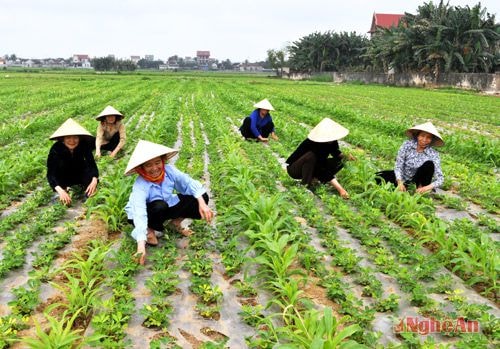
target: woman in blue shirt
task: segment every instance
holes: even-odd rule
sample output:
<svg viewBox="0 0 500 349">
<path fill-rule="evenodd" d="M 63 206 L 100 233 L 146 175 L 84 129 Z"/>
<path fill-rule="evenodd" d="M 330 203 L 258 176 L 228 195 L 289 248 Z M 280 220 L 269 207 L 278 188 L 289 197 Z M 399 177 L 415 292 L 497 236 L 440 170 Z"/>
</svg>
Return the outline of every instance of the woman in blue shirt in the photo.
<svg viewBox="0 0 500 349">
<path fill-rule="evenodd" d="M 267 142 L 269 137 L 269 136 L 275 140 L 279 140 L 275 132 L 275 128 L 269 111 L 274 110 L 273 107 L 267 99 L 265 99 L 253 105 L 256 109 L 249 116 L 244 119 L 243 124 L 240 128 L 240 132 L 245 139 L 255 139 L 262 142 Z"/>
<path fill-rule="evenodd" d="M 381 171 L 377 173 L 377 182 L 381 184 L 382 180 L 392 183 L 401 191 L 406 191 L 409 184 L 415 184 L 417 193 L 422 194 L 441 186 L 444 182 L 444 178 L 441 167 L 439 153 L 432 146 L 441 146 L 445 144 L 435 126 L 430 122 L 425 123 L 415 126 L 406 131 L 407 136 L 411 138 L 403 143 L 398 152 L 394 170 Z"/>
<path fill-rule="evenodd" d="M 132 236 L 137 242 L 137 252 L 140 256 L 139 263 L 144 265 L 146 254 L 145 248 L 146 242 L 151 245 L 158 244 L 157 237 L 162 235 L 164 222 L 170 219 L 172 224 L 177 231 L 186 236 L 192 234 L 189 229 L 180 227 L 182 220 L 186 218 L 199 219 L 204 219 L 209 223 L 213 217 L 213 213 L 207 204 L 209 200 L 206 190 L 199 181 L 193 179 L 173 166 L 165 163 L 169 159 L 175 155 L 178 151 L 156 143 L 140 140 L 135 149 L 129 161 L 125 174 L 129 175 L 135 173 L 139 174 L 134 184 L 127 204 L 125 208 L 129 220 L 134 226 Z"/>
</svg>

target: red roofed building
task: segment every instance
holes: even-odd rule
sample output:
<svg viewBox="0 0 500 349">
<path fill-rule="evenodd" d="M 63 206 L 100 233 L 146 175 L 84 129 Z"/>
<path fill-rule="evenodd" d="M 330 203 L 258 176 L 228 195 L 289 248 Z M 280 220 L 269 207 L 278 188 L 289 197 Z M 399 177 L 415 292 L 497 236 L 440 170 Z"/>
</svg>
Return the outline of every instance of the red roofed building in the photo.
<svg viewBox="0 0 500 349">
<path fill-rule="evenodd" d="M 372 36 L 375 32 L 377 27 L 387 28 L 396 27 L 400 24 L 399 23 L 400 19 L 405 15 L 403 14 L 388 14 L 374 13 L 373 15 L 371 27 L 369 31 L 368 31 Z"/>
<path fill-rule="evenodd" d="M 72 59 L 73 67 L 90 68 L 91 68 L 91 65 L 89 56 L 86 54 L 74 54 Z"/>
<path fill-rule="evenodd" d="M 210 57 L 210 51 L 197 51 L 196 53 L 198 64 L 203 65 L 207 65 Z"/>
</svg>

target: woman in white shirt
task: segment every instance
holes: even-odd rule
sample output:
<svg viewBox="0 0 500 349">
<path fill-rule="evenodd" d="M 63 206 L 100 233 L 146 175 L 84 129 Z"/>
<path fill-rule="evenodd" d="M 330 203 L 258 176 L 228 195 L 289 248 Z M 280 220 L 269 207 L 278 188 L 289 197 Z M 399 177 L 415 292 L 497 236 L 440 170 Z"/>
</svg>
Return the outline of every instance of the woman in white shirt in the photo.
<svg viewBox="0 0 500 349">
<path fill-rule="evenodd" d="M 106 150 L 109 151 L 112 158 L 116 156 L 119 151 L 125 146 L 126 136 L 125 126 L 122 122 L 123 116 L 120 112 L 111 106 L 107 106 L 96 118 L 99 122 L 97 129 L 95 142 L 96 150 L 96 157 L 100 158 L 102 150 Z"/>
</svg>

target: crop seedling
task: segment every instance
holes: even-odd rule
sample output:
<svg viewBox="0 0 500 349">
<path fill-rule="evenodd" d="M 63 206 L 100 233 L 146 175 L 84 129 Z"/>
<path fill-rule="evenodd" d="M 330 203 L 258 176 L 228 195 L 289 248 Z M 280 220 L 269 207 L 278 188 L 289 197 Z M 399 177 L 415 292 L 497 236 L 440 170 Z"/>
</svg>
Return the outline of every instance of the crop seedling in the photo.
<svg viewBox="0 0 500 349">
<path fill-rule="evenodd" d="M 197 303 L 196 305 L 196 309 L 199 314 L 204 318 L 209 319 L 213 319 L 218 320 L 220 317 L 220 305 L 212 303 L 212 304 L 201 303 Z"/>
<path fill-rule="evenodd" d="M 259 304 L 255 306 L 249 305 L 242 305 L 241 312 L 240 310 L 239 314 L 242 318 L 244 322 L 250 326 L 255 327 L 261 323 L 264 316 L 263 317 L 262 312 L 263 308 L 262 305 Z"/>
<path fill-rule="evenodd" d="M 172 307 L 170 303 L 166 301 L 158 301 L 160 302 L 149 304 L 151 305 L 145 304 L 141 310 L 141 314 L 146 318 L 143 322 L 143 326 L 148 328 L 165 329 L 169 326 L 169 320 L 168 316 L 172 311 Z"/>
<path fill-rule="evenodd" d="M 47 314 L 44 315 L 48 321 L 49 325 L 48 331 L 43 330 L 36 319 L 34 320 L 36 329 L 36 338 L 24 337 L 19 341 L 33 349 L 60 348 L 81 348 L 96 342 L 103 336 L 99 335 L 83 336 L 81 333 L 82 329 L 73 330 L 72 327 L 75 320 L 78 316 L 80 312 L 77 312 L 70 317 L 67 317 L 66 311 L 62 316 L 61 321 Z"/>
<path fill-rule="evenodd" d="M 375 305 L 375 309 L 380 312 L 385 312 L 389 311 L 394 312 L 398 310 L 399 306 L 399 301 L 400 297 L 396 294 L 392 294 L 387 297 L 387 298 L 379 300 Z"/>
</svg>

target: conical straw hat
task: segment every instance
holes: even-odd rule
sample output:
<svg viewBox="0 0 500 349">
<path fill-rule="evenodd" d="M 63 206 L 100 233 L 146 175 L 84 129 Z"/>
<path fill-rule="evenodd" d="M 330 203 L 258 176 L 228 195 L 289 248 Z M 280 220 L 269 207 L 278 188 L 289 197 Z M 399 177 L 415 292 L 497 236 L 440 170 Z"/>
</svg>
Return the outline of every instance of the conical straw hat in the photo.
<svg viewBox="0 0 500 349">
<path fill-rule="evenodd" d="M 141 165 L 150 160 L 162 156 L 166 156 L 165 161 L 176 155 L 179 151 L 162 145 L 140 139 L 134 150 L 128 163 L 125 171 L 125 175 L 129 175 L 135 172 L 136 168 Z"/>
<path fill-rule="evenodd" d="M 86 136 L 93 137 L 87 130 L 71 118 L 69 118 L 51 135 L 49 139 L 53 140 L 57 140 L 61 137 L 73 135 Z"/>
<path fill-rule="evenodd" d="M 114 115 L 118 118 L 116 119 L 119 120 L 123 118 L 123 114 L 122 114 L 112 106 L 107 106 L 96 118 L 96 120 L 99 120 L 104 117 L 110 115 Z"/>
<path fill-rule="evenodd" d="M 443 146 L 444 142 L 441 136 L 435 127 L 431 122 L 426 122 L 426 123 L 414 126 L 415 127 L 410 128 L 406 131 L 406 135 L 411 138 L 415 138 L 417 135 L 419 131 L 424 131 L 433 135 L 433 140 L 430 145 L 437 146 Z"/>
<path fill-rule="evenodd" d="M 338 140 L 348 135 L 349 130 L 332 120 L 328 118 L 324 118 L 312 129 L 308 135 L 308 137 L 311 141 L 323 143 Z"/>
<path fill-rule="evenodd" d="M 260 109 L 264 109 L 273 111 L 274 109 L 270 102 L 269 103 L 268 99 L 264 99 L 259 102 L 255 104 L 254 103 L 254 107 Z"/>
</svg>

